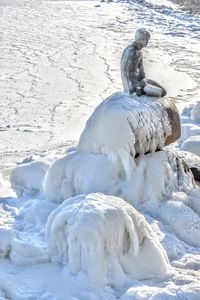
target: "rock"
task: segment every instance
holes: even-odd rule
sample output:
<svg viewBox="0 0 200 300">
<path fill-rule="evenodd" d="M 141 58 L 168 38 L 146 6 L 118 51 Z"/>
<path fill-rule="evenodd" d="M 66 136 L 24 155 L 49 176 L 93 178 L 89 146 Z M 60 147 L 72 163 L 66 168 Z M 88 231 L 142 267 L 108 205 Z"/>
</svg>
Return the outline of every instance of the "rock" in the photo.
<svg viewBox="0 0 200 300">
<path fill-rule="evenodd" d="M 193 175 L 195 180 L 200 182 L 200 157 L 197 155 L 187 151 L 183 151 L 179 150 L 180 151 L 176 151 L 177 155 L 182 159 L 183 159 L 191 171 Z"/>
<path fill-rule="evenodd" d="M 173 101 L 167 98 L 158 98 L 143 96 L 129 95 L 125 93 L 119 92 L 110 96 L 98 106 L 88 120 L 79 140 L 78 150 L 90 153 L 103 154 L 116 165 L 120 160 L 123 171 L 126 177 L 131 177 L 131 173 L 134 166 L 134 162 L 133 158 L 138 155 L 156 151 L 171 143 L 175 142 L 180 136 L 180 120 L 178 112 Z"/>
<path fill-rule="evenodd" d="M 99 287 L 112 284 L 116 287 L 122 286 L 128 278 L 144 279 L 155 277 L 160 279 L 166 277 L 169 269 L 169 263 L 166 253 L 152 229 L 143 216 L 130 205 L 120 198 L 104 195 L 99 194 L 80 195 L 67 200 L 50 214 L 47 224 L 47 239 L 49 255 L 52 261 L 56 261 L 68 266 L 71 273 L 76 276 L 79 272 L 84 272 L 87 276 L 92 286 Z"/>
<path fill-rule="evenodd" d="M 181 134 L 181 126 L 179 113 L 177 108 L 175 104 L 172 100 L 168 98 L 164 98 L 163 100 L 164 106 L 169 118 L 172 130 L 172 132 L 170 136 L 166 137 L 165 144 L 165 146 L 170 144 L 174 142 L 180 138 Z"/>
</svg>

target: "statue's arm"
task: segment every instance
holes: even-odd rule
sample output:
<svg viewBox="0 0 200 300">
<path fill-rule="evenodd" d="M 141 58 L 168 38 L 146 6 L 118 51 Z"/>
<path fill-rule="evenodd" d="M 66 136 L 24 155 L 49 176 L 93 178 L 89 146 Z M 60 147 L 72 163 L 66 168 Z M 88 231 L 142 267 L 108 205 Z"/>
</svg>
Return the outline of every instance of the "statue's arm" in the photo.
<svg viewBox="0 0 200 300">
<path fill-rule="evenodd" d="M 123 52 L 121 60 L 121 77 L 124 91 L 129 93 L 131 88 L 131 82 L 130 78 L 131 74 L 130 75 L 131 69 L 131 58 L 130 47 L 127 47 Z"/>
<path fill-rule="evenodd" d="M 130 48 L 129 47 L 125 49 L 122 56 L 121 63 L 121 71 L 123 76 L 128 80 L 130 80 L 131 73 L 132 67 L 132 61 L 134 57 L 134 51 Z"/>
<path fill-rule="evenodd" d="M 144 79 L 145 79 L 145 74 L 144 70 L 143 61 L 142 57 L 141 57 L 138 67 L 139 72 L 138 79 L 140 81 Z"/>
</svg>

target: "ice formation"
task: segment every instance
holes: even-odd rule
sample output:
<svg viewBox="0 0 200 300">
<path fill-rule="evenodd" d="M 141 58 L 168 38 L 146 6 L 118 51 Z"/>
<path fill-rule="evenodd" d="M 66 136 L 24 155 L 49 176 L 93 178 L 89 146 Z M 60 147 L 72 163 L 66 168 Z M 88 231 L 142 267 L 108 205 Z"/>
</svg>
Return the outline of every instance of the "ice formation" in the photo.
<svg viewBox="0 0 200 300">
<path fill-rule="evenodd" d="M 182 150 L 190 152 L 199 156 L 200 156 L 200 129 L 199 125 L 200 119 L 199 115 L 200 109 L 200 102 L 195 102 L 191 103 L 186 107 L 184 109 L 181 116 L 181 121 L 182 125 L 181 128 L 182 132 L 181 134 L 181 138 L 179 141 L 179 145 L 181 149 Z"/>
<path fill-rule="evenodd" d="M 64 264 L 68 264 L 72 274 L 76 275 L 80 272 L 86 272 L 92 285 L 97 287 L 107 284 L 112 284 L 116 286 L 123 285 L 127 278 L 136 278 L 141 279 L 155 277 L 162 278 L 166 276 L 169 268 L 168 260 L 165 252 L 158 240 L 153 234 L 150 226 L 145 220 L 143 216 L 139 213 L 130 205 L 118 197 L 107 196 L 98 193 L 96 194 L 81 195 L 67 200 L 50 214 L 47 224 L 47 238 L 49 255 L 53 261 L 60 262 Z"/>
<path fill-rule="evenodd" d="M 147 97 L 128 96 L 127 94 L 118 92 L 112 95 L 99 105 L 88 120 L 80 138 L 78 146 L 78 150 L 90 153 L 105 154 L 114 165 L 120 166 L 127 178 L 130 178 L 135 165 L 134 158 L 136 154 L 143 154 L 149 152 L 154 152 L 164 146 L 166 138 L 172 134 L 171 127 L 167 112 L 164 105 L 164 100 L 160 100 Z"/>
<path fill-rule="evenodd" d="M 187 140 L 190 136 L 193 136 L 200 135 L 200 128 L 197 126 L 193 124 L 189 123 L 185 124 L 184 123 L 181 127 L 181 142 L 183 142 Z"/>
<path fill-rule="evenodd" d="M 191 111 L 191 119 L 195 122 L 200 122 L 200 101 L 198 102 L 197 103 L 193 108 Z"/>
<path fill-rule="evenodd" d="M 69 154 L 55 161 L 50 167 L 46 175 L 44 183 L 44 190 L 46 195 L 49 200 L 57 202 L 62 202 L 66 199 L 80 194 L 86 194 L 94 192 L 99 192 L 106 193 L 109 191 L 113 190 L 118 179 L 118 174 L 111 162 L 107 158 L 105 155 L 98 154 L 86 153 L 78 151 Z"/>
<path fill-rule="evenodd" d="M 44 263 L 48 262 L 48 257 L 47 252 L 29 242 L 21 240 L 16 238 L 12 240 L 9 256 L 12 261 L 13 262 L 18 265 L 30 265 Z"/>
<path fill-rule="evenodd" d="M 195 136 L 191 136 L 186 139 L 183 143 L 181 147 L 181 150 L 187 151 L 197 155 L 200 156 L 200 135 L 193 135 Z"/>
<path fill-rule="evenodd" d="M 15 233 L 10 229 L 9 228 L 1 227 L 0 230 L 0 259 L 8 257 L 8 254 L 9 256 L 11 250 L 11 246 L 12 242 L 15 237 Z"/>
<path fill-rule="evenodd" d="M 54 162 L 48 171 L 45 181 L 45 191 L 48 198 L 56 202 L 61 202 L 69 197 L 96 192 L 101 192 L 105 194 L 120 197 L 128 202 L 134 207 L 141 211 L 145 211 L 157 218 L 161 218 L 186 242 L 200 246 L 200 231 L 198 226 L 200 226 L 200 195 L 191 173 L 183 161 L 173 152 L 164 150 L 154 153 L 152 153 L 136 158 L 135 165 L 132 176 L 129 180 L 125 180 L 116 170 L 110 161 L 103 155 L 98 155 L 83 153 L 79 151 L 70 154 Z M 180 211 L 184 212 L 184 219 L 179 213 L 175 219 L 173 215 L 170 210 L 176 210 L 180 203 Z M 190 222 L 186 217 L 188 211 Z M 187 229 L 188 235 L 186 234 Z"/>
<path fill-rule="evenodd" d="M 33 162 L 22 164 L 17 166 L 11 171 L 10 180 L 11 184 L 11 188 L 16 192 L 17 196 L 18 197 L 24 196 L 22 195 L 24 194 L 28 194 L 32 195 L 43 192 L 43 181 L 47 170 L 49 166 L 48 164 L 41 161 L 33 161 Z"/>
</svg>

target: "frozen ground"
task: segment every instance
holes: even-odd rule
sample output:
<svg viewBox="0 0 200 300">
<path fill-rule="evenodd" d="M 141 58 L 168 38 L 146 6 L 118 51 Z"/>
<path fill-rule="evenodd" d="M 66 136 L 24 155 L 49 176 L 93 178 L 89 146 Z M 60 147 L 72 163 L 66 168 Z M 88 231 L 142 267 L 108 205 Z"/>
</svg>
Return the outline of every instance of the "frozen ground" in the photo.
<svg viewBox="0 0 200 300">
<path fill-rule="evenodd" d="M 121 195 L 145 214 L 145 225 L 152 234 L 150 240 L 159 244 L 159 254 L 167 252 L 171 265 L 166 278 L 134 279 L 130 275 L 132 270 L 123 275 L 117 261 L 121 259 L 129 270 L 128 257 L 124 257 L 130 245 L 126 230 L 129 218 L 123 210 L 117 200 L 112 200 L 114 206 L 109 206 L 102 195 L 90 199 L 86 205 L 83 196 L 77 203 L 81 203 L 80 212 L 90 220 L 84 228 L 76 217 L 78 207 L 75 200 L 71 199 L 72 205 L 60 210 L 59 204 L 47 199 L 41 191 L 41 184 L 47 165 L 42 163 L 36 164 L 36 169 L 31 162 L 22 171 L 19 167 L 12 180 L 13 187 L 21 198 L 16 198 L 7 180 L 10 167 L 27 156 L 32 155 L 51 163 L 53 159 L 65 153 L 67 149 L 76 144 L 86 120 L 97 105 L 110 94 L 121 88 L 119 64 L 122 51 L 127 44 L 132 42 L 133 32 L 139 27 L 145 27 L 151 31 L 152 37 L 144 56 L 148 76 L 158 81 L 166 87 L 169 96 L 175 100 L 181 110 L 185 103 L 199 99 L 200 69 L 200 23 L 199 18 L 179 11 L 168 1 L 159 1 L 159 5 L 152 0 L 127 2 L 63 1 L 23 1 L 0 0 L 0 31 L 1 35 L 0 52 L 0 93 L 1 99 L 0 142 L 0 167 L 3 174 L 0 179 L 0 299 L 23 300 L 156 300 L 173 299 L 200 300 L 200 258 L 199 237 L 200 231 L 199 192 L 190 177 L 184 175 L 177 180 L 183 179 L 184 190 L 177 191 L 177 184 L 176 172 L 172 172 L 171 166 L 176 167 L 161 152 L 155 161 L 151 155 L 138 160 L 135 185 L 124 182 L 121 188 L 111 193 Z M 101 184 L 105 190 L 104 180 L 110 189 L 110 175 L 113 185 L 112 169 L 105 159 L 97 161 L 96 155 L 89 174 L 86 158 L 74 157 L 80 167 L 79 172 L 74 172 L 72 178 L 77 187 L 72 193 L 80 194 L 80 185 L 87 193 L 99 191 Z M 108 262 L 108 283 L 103 287 L 90 285 L 87 275 L 97 260 L 99 269 L 103 266 L 88 246 L 88 241 L 94 241 L 93 246 L 105 241 L 105 255 Z M 111 238 L 115 239 L 110 213 L 118 225 L 118 219 L 125 230 L 125 250 L 109 258 L 109 251 L 113 253 Z M 184 131 L 185 135 L 180 142 L 181 147 L 188 138 L 199 130 L 199 121 L 191 119 L 190 111 L 194 106 L 186 109 L 182 119 L 184 124 L 191 124 Z M 70 265 L 66 265 L 67 241 L 70 247 L 74 242 L 78 247 L 72 247 L 76 252 L 71 251 L 72 265 L 76 272 L 72 276 Z M 50 258 L 47 250 L 46 227 L 47 219 L 52 211 L 51 218 L 48 224 L 51 235 L 47 231 L 47 236 L 56 248 Z M 141 231 L 136 229 L 140 216 L 135 213 L 136 220 L 133 246 L 142 245 Z M 53 179 L 60 192 L 58 179 L 63 180 L 66 188 L 66 178 L 62 176 L 66 165 L 62 163 Z M 96 211 L 91 208 L 96 198 L 102 199 L 102 207 L 97 207 Z M 166 185 L 172 193 L 168 198 L 161 197 Z M 92 176 L 93 168 L 103 171 L 101 178 Z M 94 220 L 90 211 L 101 216 L 99 226 Z M 139 254 L 141 262 L 152 263 L 146 255 Z M 122 285 L 117 287 L 112 283 L 119 282 L 123 276 L 128 277 Z M 138 196 L 142 190 L 141 203 L 137 203 L 138 197 L 131 199 L 128 194 Z M 111 231 L 102 230 L 105 235 L 104 241 L 102 237 L 101 226 L 107 226 Z M 159 269 L 158 254 L 154 259 L 154 267 Z M 87 269 L 87 259 L 93 257 L 92 264 Z M 94 224 L 96 228 L 94 233 L 90 229 Z M 141 187 L 144 181 L 148 189 Z M 109 223 L 104 222 L 104 213 Z M 66 215 L 69 220 L 69 228 L 66 222 Z M 169 267 L 166 259 L 163 266 Z M 66 237 L 66 243 L 63 242 L 62 236 Z M 55 252 L 62 256 L 56 258 Z M 163 161 L 167 162 L 162 170 Z M 119 207 L 119 214 L 114 208 Z M 90 184 L 94 178 L 94 185 Z"/>
</svg>

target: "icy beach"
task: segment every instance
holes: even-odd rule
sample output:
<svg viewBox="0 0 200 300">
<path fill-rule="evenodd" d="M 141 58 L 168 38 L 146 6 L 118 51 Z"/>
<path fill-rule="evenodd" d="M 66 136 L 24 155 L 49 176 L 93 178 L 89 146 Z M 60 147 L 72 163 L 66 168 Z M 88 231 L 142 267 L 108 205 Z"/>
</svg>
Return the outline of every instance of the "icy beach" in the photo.
<svg viewBox="0 0 200 300">
<path fill-rule="evenodd" d="M 157 4 L 152 0 L 103 2 L 91 1 L 60 1 L 0 0 L 0 30 L 1 34 L 0 73 L 1 118 L 0 129 L 0 300 L 170 300 L 175 299 L 200 300 L 200 190 L 188 168 L 176 154 L 180 149 L 200 156 L 200 53 L 200 18 L 181 10 L 170 1 L 162 0 Z M 170 134 L 170 126 L 155 104 L 146 119 L 137 115 L 126 97 L 121 92 L 108 99 L 108 105 L 100 103 L 112 94 L 122 90 L 120 75 L 120 59 L 124 48 L 133 41 L 135 29 L 145 26 L 151 33 L 151 40 L 144 52 L 144 60 L 147 76 L 161 83 L 168 90 L 168 95 L 177 105 L 181 114 L 182 132 L 181 137 L 171 153 L 170 147 L 157 153 L 155 144 L 164 145 L 164 136 Z M 139 151 L 154 152 L 130 160 L 130 151 L 134 157 L 133 137 L 137 142 Z M 119 139 L 114 139 L 111 126 L 121 120 L 117 131 Z M 149 147 L 144 149 L 145 143 L 151 133 L 157 132 Z M 141 128 L 147 126 L 141 137 L 136 136 L 138 119 Z M 148 107 L 148 100 L 142 98 L 144 106 Z M 105 125 L 100 127 L 102 119 Z M 100 140 L 102 129 L 104 133 Z M 156 111 L 155 118 L 152 111 Z"/>
</svg>

